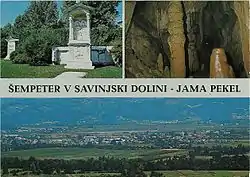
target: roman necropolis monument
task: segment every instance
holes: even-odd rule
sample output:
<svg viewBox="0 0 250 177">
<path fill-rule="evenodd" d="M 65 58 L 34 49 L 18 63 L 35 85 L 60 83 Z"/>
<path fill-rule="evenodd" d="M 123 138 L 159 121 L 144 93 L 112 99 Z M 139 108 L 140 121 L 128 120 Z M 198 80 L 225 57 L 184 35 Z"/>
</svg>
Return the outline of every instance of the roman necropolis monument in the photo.
<svg viewBox="0 0 250 177">
<path fill-rule="evenodd" d="M 6 55 L 5 60 L 10 60 L 10 55 L 14 50 L 15 52 L 16 42 L 20 40 L 16 39 L 13 39 L 11 36 L 10 38 L 5 40 L 8 42 L 7 47 L 7 57 Z"/>
<path fill-rule="evenodd" d="M 78 3 L 71 7 L 69 11 L 69 38 L 68 47 L 54 47 L 52 50 L 52 59 L 53 63 L 61 64 L 65 64 L 66 69 L 67 68 L 82 69 L 92 69 L 95 67 L 92 65 L 91 56 L 91 52 L 90 29 L 90 22 L 89 7 L 83 5 L 79 3 Z"/>
</svg>

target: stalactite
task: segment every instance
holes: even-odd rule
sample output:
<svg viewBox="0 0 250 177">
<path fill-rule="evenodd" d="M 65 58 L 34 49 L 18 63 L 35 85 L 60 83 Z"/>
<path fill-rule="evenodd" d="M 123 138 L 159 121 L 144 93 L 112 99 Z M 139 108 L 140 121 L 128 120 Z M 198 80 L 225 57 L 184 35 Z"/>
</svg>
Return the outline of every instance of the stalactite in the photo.
<svg viewBox="0 0 250 177">
<path fill-rule="evenodd" d="M 171 77 L 180 78 L 184 78 L 186 73 L 185 62 L 185 48 L 184 50 L 185 39 L 183 23 L 183 11 L 182 7 L 181 2 L 177 1 L 171 1 L 170 3 L 169 1 L 168 13 L 169 17 L 168 26 L 169 37 L 168 38 L 168 42 L 171 56 L 170 57 L 170 63 Z"/>
<path fill-rule="evenodd" d="M 186 18 L 187 30 L 188 45 L 187 46 L 189 70 L 191 74 L 198 71 L 200 68 L 200 66 L 198 54 L 198 48 L 197 44 L 202 42 L 203 38 L 203 32 L 202 19 L 203 9 L 207 3 L 203 2 L 191 1 L 185 1 L 184 4 L 186 14 Z"/>
</svg>

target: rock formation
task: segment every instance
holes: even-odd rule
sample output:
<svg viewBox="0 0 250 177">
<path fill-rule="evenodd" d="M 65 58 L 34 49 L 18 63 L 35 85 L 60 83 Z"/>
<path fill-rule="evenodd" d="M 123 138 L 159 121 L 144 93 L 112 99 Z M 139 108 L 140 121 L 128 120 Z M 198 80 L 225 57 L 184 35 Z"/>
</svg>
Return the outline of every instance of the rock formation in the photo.
<svg viewBox="0 0 250 177">
<path fill-rule="evenodd" d="M 226 55 L 224 49 L 220 48 L 215 48 L 217 49 L 214 49 L 211 55 L 210 64 L 210 77 L 213 78 L 233 78 L 234 76 L 233 70 L 231 66 L 228 63 Z"/>
<path fill-rule="evenodd" d="M 125 10 L 126 8 L 125 17 L 125 25 L 126 29 L 125 30 L 127 34 L 128 29 L 130 26 L 130 24 L 133 14 L 136 2 L 134 1 L 129 1 L 125 3 Z"/>
<path fill-rule="evenodd" d="M 170 64 L 171 77 L 177 77 L 181 78 L 185 77 L 186 73 L 185 62 L 185 51 L 184 47 L 185 39 L 183 21 L 183 16 L 182 5 L 180 1 L 170 1 L 169 4 L 167 14 L 168 12 L 168 24 L 167 29 L 169 34 L 168 38 L 168 42 L 170 53 L 170 58 L 169 56 Z"/>
<path fill-rule="evenodd" d="M 126 27 L 126 64 L 125 68 L 126 72 L 126 77 L 210 77 L 210 59 L 213 49 L 218 48 L 223 48 L 226 56 L 228 65 L 232 66 L 235 77 L 246 77 L 250 70 L 249 45 L 249 24 L 248 20 L 249 8 L 248 2 L 238 1 L 222 1 L 218 2 L 208 1 L 159 1 L 155 2 L 151 1 L 139 1 L 135 2 L 126 2 L 126 19 L 125 23 Z M 232 77 L 230 75 L 223 77 Z"/>
<path fill-rule="evenodd" d="M 250 71 L 250 49 L 249 42 L 250 30 L 249 13 L 250 7 L 250 3 L 247 1 L 239 2 L 241 1 L 235 1 L 233 7 L 237 16 L 239 20 L 240 32 L 241 39 L 243 59 L 244 63 L 244 67 L 249 77 Z"/>
</svg>

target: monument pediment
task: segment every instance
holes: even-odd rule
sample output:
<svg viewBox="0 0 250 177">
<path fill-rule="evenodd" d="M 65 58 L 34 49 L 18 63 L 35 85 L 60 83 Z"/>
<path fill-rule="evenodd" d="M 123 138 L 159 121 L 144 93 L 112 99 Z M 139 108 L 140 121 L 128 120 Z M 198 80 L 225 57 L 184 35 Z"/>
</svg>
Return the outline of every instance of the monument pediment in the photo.
<svg viewBox="0 0 250 177">
<path fill-rule="evenodd" d="M 85 14 L 90 12 L 93 8 L 86 5 L 80 3 L 76 3 L 76 4 L 72 6 L 68 9 L 68 13 L 71 15 L 75 15 L 73 14 L 77 12 L 81 12 L 85 13 Z"/>
</svg>

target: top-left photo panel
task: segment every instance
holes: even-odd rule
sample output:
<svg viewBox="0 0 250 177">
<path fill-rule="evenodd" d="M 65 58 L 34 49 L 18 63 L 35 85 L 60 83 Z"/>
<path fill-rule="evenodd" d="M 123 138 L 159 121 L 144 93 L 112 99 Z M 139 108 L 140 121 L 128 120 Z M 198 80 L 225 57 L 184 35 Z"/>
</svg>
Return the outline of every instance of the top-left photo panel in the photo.
<svg viewBox="0 0 250 177">
<path fill-rule="evenodd" d="M 123 20 L 122 1 L 63 1 L 55 0 L 53 1 L 1 1 L 1 78 L 63 78 L 68 79 L 81 78 L 123 78 L 122 44 Z"/>
</svg>

